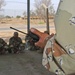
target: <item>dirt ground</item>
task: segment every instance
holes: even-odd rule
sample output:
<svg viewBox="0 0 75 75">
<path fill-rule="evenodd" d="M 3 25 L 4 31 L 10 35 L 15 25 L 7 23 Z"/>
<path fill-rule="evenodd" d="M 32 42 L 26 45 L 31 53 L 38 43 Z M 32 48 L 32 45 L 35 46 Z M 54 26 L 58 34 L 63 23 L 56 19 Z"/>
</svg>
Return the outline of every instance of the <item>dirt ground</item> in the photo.
<svg viewBox="0 0 75 75">
<path fill-rule="evenodd" d="M 42 63 L 42 54 L 35 51 L 25 51 L 25 53 L 17 54 L 12 54 L 0 55 L 0 75 L 56 75 L 52 73 L 51 73 L 48 71 L 43 67 L 41 61 Z"/>
<path fill-rule="evenodd" d="M 19 25 L 23 24 L 27 24 L 27 19 L 17 18 L 2 18 L 4 19 L 0 19 L 0 24 L 15 24 Z M 40 25 L 44 24 L 44 20 L 42 19 L 30 19 L 30 23 L 33 24 L 37 24 L 35 25 L 40 24 L 42 24 Z M 55 20 L 53 19 L 49 19 L 49 23 L 53 22 Z"/>
</svg>

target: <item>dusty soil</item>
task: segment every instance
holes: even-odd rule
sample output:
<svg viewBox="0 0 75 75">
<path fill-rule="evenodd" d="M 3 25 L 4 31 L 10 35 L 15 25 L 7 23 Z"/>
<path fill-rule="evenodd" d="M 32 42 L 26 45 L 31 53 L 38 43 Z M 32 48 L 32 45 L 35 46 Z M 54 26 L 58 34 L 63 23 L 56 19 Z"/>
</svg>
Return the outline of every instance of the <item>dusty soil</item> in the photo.
<svg viewBox="0 0 75 75">
<path fill-rule="evenodd" d="M 27 19 L 17 18 L 2 18 L 4 19 L 0 19 L 0 24 L 15 24 L 19 25 L 23 24 L 27 24 Z M 30 23 L 33 24 L 37 24 L 35 25 L 40 24 L 45 24 L 44 20 L 40 19 L 30 19 Z M 53 19 L 49 19 L 49 23 L 53 22 L 55 20 Z"/>
<path fill-rule="evenodd" d="M 0 75 L 53 75 L 55 74 L 51 73 L 48 71 L 43 67 L 41 61 L 42 63 L 42 54 L 35 51 L 25 51 L 25 53 L 18 54 L 14 54 L 0 55 Z"/>
</svg>

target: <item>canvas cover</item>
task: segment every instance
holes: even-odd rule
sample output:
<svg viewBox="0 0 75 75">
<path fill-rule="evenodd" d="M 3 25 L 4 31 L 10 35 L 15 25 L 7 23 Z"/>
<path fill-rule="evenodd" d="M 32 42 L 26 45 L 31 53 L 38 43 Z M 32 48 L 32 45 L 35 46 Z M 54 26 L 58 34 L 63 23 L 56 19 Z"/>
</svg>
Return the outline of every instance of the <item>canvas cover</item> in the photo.
<svg viewBox="0 0 75 75">
<path fill-rule="evenodd" d="M 74 53 L 75 51 L 75 0 L 60 0 L 60 1 L 57 12 L 56 11 L 55 22 L 56 36 L 55 38 L 58 42 L 67 52 Z"/>
</svg>

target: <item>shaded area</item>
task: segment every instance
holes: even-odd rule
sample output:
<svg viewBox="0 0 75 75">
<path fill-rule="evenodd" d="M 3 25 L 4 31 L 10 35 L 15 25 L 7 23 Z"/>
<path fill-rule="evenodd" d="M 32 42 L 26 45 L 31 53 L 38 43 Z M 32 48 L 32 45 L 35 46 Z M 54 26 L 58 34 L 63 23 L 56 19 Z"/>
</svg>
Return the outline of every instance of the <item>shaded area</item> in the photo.
<svg viewBox="0 0 75 75">
<path fill-rule="evenodd" d="M 14 54 L 0 55 L 0 75 L 55 75 L 51 73 L 44 68 L 41 63 L 42 61 L 42 54 L 38 53 L 35 51 L 27 51 L 24 53 L 18 54 Z"/>
</svg>

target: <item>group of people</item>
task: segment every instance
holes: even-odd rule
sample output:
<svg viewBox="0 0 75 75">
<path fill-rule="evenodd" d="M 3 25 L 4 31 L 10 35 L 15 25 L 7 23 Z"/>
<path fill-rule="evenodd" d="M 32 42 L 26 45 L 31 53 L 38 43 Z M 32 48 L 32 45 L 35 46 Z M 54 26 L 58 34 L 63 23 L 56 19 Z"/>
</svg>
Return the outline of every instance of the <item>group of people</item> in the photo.
<svg viewBox="0 0 75 75">
<path fill-rule="evenodd" d="M 9 53 L 16 53 L 23 52 L 23 51 L 25 47 L 24 43 L 23 43 L 21 38 L 18 36 L 18 32 L 14 32 L 13 36 L 9 39 L 9 44 L 7 44 L 1 37 L 0 40 L 0 54 L 4 54 L 8 52 Z"/>
<path fill-rule="evenodd" d="M 0 54 L 11 53 L 20 53 L 25 51 L 26 50 L 32 50 L 30 51 L 39 50 L 37 51 L 42 53 L 43 51 L 44 50 L 39 47 L 37 45 L 36 47 L 33 41 L 33 38 L 28 35 L 26 35 L 25 39 L 25 43 L 23 43 L 21 38 L 19 36 L 18 32 L 14 32 L 13 36 L 9 39 L 9 44 L 6 43 L 5 40 L 4 41 L 1 37 L 0 40 Z M 29 34 L 29 33 L 28 32 L 28 34 Z"/>
</svg>

